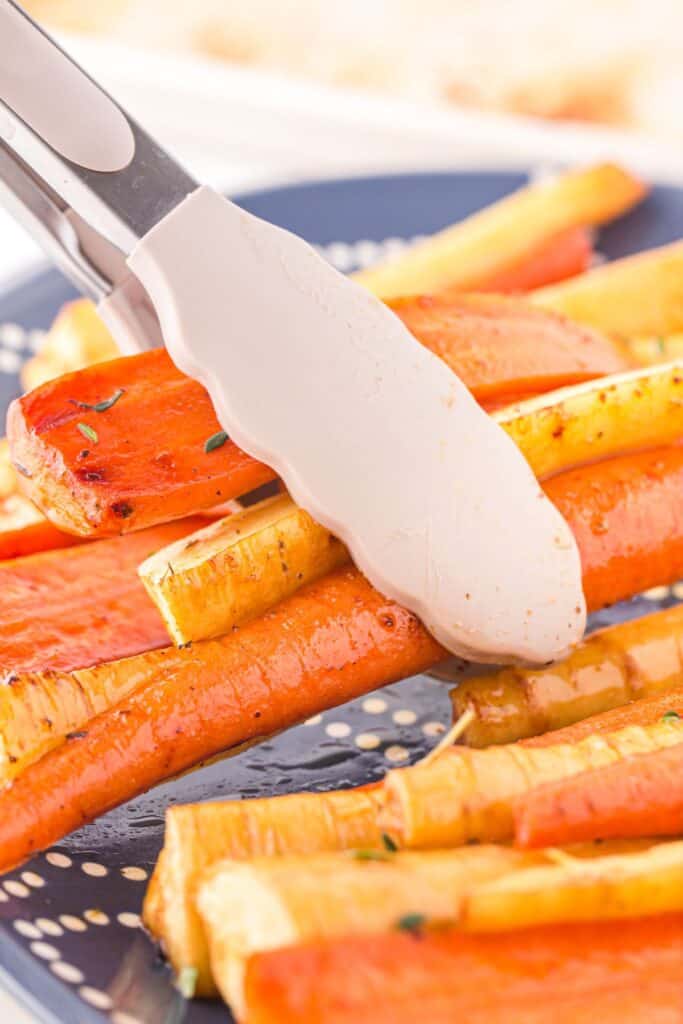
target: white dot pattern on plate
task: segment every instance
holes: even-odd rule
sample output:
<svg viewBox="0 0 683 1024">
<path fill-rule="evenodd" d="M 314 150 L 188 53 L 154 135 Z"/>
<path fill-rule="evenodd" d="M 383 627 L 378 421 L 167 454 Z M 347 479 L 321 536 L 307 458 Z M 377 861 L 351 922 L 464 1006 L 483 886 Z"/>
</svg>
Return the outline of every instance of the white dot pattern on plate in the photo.
<svg viewBox="0 0 683 1024">
<path fill-rule="evenodd" d="M 77 933 L 83 932 L 87 930 L 87 924 L 80 918 L 73 915 L 65 914 L 59 917 L 60 923 L 69 931 Z"/>
<path fill-rule="evenodd" d="M 112 1024 L 142 1024 L 142 1021 L 137 1017 L 124 1011 L 114 1011 L 111 1015 L 111 1020 Z"/>
<path fill-rule="evenodd" d="M 416 713 L 410 709 L 399 709 L 392 714 L 392 719 L 395 724 L 402 726 L 409 726 L 414 724 L 417 719 Z"/>
<path fill-rule="evenodd" d="M 382 714 L 388 709 L 387 701 L 379 697 L 369 697 L 362 702 L 362 710 L 369 714 Z"/>
<path fill-rule="evenodd" d="M 431 738 L 432 737 L 440 736 L 446 732 L 446 726 L 442 723 L 438 721 L 428 721 L 422 727 L 422 731 L 424 735 Z"/>
<path fill-rule="evenodd" d="M 30 894 L 30 889 L 24 883 L 10 879 L 3 882 L 3 885 L 7 893 L 18 898 L 27 898 Z"/>
<path fill-rule="evenodd" d="M 58 960 L 50 963 L 50 969 L 57 977 L 66 982 L 72 984 L 80 984 L 85 980 L 83 972 L 75 966 L 62 960 Z"/>
<path fill-rule="evenodd" d="M 384 753 L 386 759 L 392 763 L 399 763 L 407 761 L 410 755 L 408 750 L 404 747 L 400 745 L 392 745 L 387 747 Z"/>
<path fill-rule="evenodd" d="M 34 955 L 38 957 L 49 961 L 56 960 L 60 958 L 59 950 L 52 945 L 41 941 L 36 941 L 31 943 L 30 948 Z"/>
<path fill-rule="evenodd" d="M 348 737 L 351 732 L 351 727 L 347 722 L 331 722 L 325 727 L 325 731 L 328 736 L 335 739 L 342 739 Z"/>
<path fill-rule="evenodd" d="M 306 726 L 314 726 L 320 724 L 322 721 L 322 714 L 317 714 L 307 719 L 303 724 Z"/>
<path fill-rule="evenodd" d="M 666 586 L 658 586 L 651 588 L 643 593 L 643 597 L 650 601 L 660 601 L 669 597 L 670 592 L 670 588 Z"/>
<path fill-rule="evenodd" d="M 111 997 L 106 993 L 100 990 L 90 986 L 84 985 L 78 989 L 79 994 L 83 1000 L 97 1009 L 106 1010 L 110 1009 L 112 1005 Z"/>
<path fill-rule="evenodd" d="M 141 920 L 139 914 L 132 912 L 122 912 L 117 915 L 118 922 L 125 927 L 130 928 L 136 928 L 141 927 Z"/>
<path fill-rule="evenodd" d="M 381 740 L 377 734 L 370 732 L 366 732 L 360 733 L 355 737 L 355 743 L 361 750 L 373 750 L 380 746 Z"/>
<path fill-rule="evenodd" d="M 9 897 L 5 891 L 1 889 L 0 890 L 0 903 L 5 903 L 9 901 Z"/>
<path fill-rule="evenodd" d="M 99 926 L 105 926 L 110 923 L 110 919 L 108 915 L 100 909 L 93 908 L 91 909 L 86 909 L 83 914 L 84 918 L 91 924 Z"/>
<path fill-rule="evenodd" d="M 148 878 L 148 873 L 145 869 L 135 866 L 126 866 L 121 869 L 121 874 L 126 880 L 139 882 L 144 881 Z"/>
<path fill-rule="evenodd" d="M 104 865 L 97 862 L 84 862 L 81 866 L 81 870 L 86 874 L 90 876 L 99 878 L 104 877 L 108 874 L 108 868 Z"/>
<path fill-rule="evenodd" d="M 33 888 L 42 888 L 46 884 L 44 878 L 36 873 L 31 871 L 24 871 L 21 876 L 24 883 Z"/>
<path fill-rule="evenodd" d="M 73 863 L 72 859 L 68 856 L 62 853 L 54 851 L 51 851 L 46 854 L 46 860 L 51 865 L 63 869 L 67 869 L 71 867 Z"/>
<path fill-rule="evenodd" d="M 18 919 L 13 922 L 14 929 L 22 936 L 29 939 L 39 940 L 41 937 L 41 933 L 40 929 L 30 922 L 22 919 Z"/>
<path fill-rule="evenodd" d="M 62 926 L 55 921 L 42 917 L 36 919 L 35 923 L 42 933 L 51 937 L 58 937 L 64 934 Z"/>
</svg>

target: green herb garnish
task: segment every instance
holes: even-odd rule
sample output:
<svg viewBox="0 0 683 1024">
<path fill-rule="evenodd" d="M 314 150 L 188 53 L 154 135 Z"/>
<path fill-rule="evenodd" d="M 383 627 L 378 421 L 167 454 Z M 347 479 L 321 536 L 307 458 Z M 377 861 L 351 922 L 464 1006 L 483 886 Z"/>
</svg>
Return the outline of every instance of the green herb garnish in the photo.
<svg viewBox="0 0 683 1024">
<path fill-rule="evenodd" d="M 666 344 L 664 338 L 660 336 L 656 339 L 659 351 L 663 355 L 666 351 Z"/>
<path fill-rule="evenodd" d="M 661 721 L 681 721 L 681 715 L 677 711 L 673 710 L 669 710 L 663 714 Z"/>
<path fill-rule="evenodd" d="M 420 933 L 426 922 L 425 915 L 418 913 L 408 913 L 399 918 L 396 923 L 396 929 L 408 932 L 415 934 Z"/>
<path fill-rule="evenodd" d="M 186 966 L 181 969 L 176 980 L 176 988 L 186 1000 L 192 999 L 195 995 L 198 976 L 198 968 Z"/>
<path fill-rule="evenodd" d="M 220 448 L 225 444 L 228 439 L 228 434 L 224 431 L 220 431 L 209 438 L 208 438 L 204 446 L 205 453 L 209 453 L 212 451 Z"/>
<path fill-rule="evenodd" d="M 386 861 L 391 859 L 388 851 L 384 850 L 362 849 L 357 849 L 352 852 L 353 859 L 364 861 Z"/>
<path fill-rule="evenodd" d="M 382 833 L 382 841 L 385 848 L 388 852 L 394 853 L 398 851 L 398 847 L 396 843 L 390 835 L 386 833 Z"/>
<path fill-rule="evenodd" d="M 80 401 L 76 403 L 78 407 L 101 413 L 106 411 L 116 404 L 117 401 L 121 398 L 124 393 L 124 389 L 117 389 L 110 398 L 104 400 L 94 404 L 85 403 Z"/>
<path fill-rule="evenodd" d="M 77 428 L 83 436 L 95 444 L 97 444 L 99 440 L 97 432 L 92 427 L 87 424 L 82 422 L 77 422 Z"/>
</svg>

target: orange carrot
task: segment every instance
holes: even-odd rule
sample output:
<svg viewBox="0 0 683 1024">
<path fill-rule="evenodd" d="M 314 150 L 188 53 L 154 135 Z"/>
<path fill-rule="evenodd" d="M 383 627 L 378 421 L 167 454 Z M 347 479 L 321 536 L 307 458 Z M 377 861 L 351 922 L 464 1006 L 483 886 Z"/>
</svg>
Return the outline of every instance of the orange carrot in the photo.
<svg viewBox="0 0 683 1024">
<path fill-rule="evenodd" d="M 207 452 L 205 443 L 221 431 L 208 395 L 201 385 L 179 373 L 164 350 L 155 350 L 136 356 L 101 363 L 46 383 L 11 405 L 8 416 L 12 455 L 23 488 L 59 529 L 82 535 L 101 536 L 127 532 L 182 516 L 236 497 L 274 478 L 271 470 L 247 455 L 229 440 Z M 82 406 L 114 402 L 101 412 Z"/>
<path fill-rule="evenodd" d="M 594 610 L 634 595 L 655 585 L 673 583 L 683 575 L 683 447 L 670 447 L 618 457 L 561 474 L 543 484 L 544 490 L 567 520 L 578 543 L 582 561 L 584 590 L 589 607 Z"/>
<path fill-rule="evenodd" d="M 0 496 L 0 562 L 22 556 L 56 548 L 72 546 L 82 540 L 69 535 L 62 533 L 47 520 L 30 501 L 14 491 Z"/>
<path fill-rule="evenodd" d="M 273 472 L 237 448 L 230 440 L 206 453 L 205 442 L 221 431 L 208 396 L 202 386 L 180 374 L 162 349 L 93 366 L 43 385 L 10 405 L 7 426 L 13 462 L 23 480 L 22 488 L 60 529 L 81 535 L 98 536 L 126 532 L 175 518 L 238 496 L 273 478 Z M 470 300 L 410 300 L 399 307 L 420 341 L 445 360 L 482 399 L 530 392 L 592 377 L 629 365 L 613 343 L 551 314 L 529 309 L 514 300 L 479 296 Z M 81 407 L 109 401 L 118 399 L 102 412 Z M 482 336 L 482 355 L 473 341 Z M 88 436 L 94 429 L 97 441 Z"/>
<path fill-rule="evenodd" d="M 141 676 L 140 686 L 114 708 L 92 720 L 87 728 L 28 768 L 0 797 L 0 871 L 4 871 L 89 820 L 156 783 L 236 745 L 267 736 L 322 710 L 424 669 L 443 656 L 443 651 L 413 615 L 379 595 L 356 570 L 346 569 L 308 586 L 256 621 L 220 641 L 203 641 L 183 650 L 171 649 L 130 660 L 130 668 Z"/>
<path fill-rule="evenodd" d="M 188 650 L 169 650 L 140 668 L 140 659 L 131 660 L 131 671 L 141 671 L 146 681 L 119 707 L 94 719 L 85 737 L 54 750 L 28 769 L 0 799 L 0 870 L 6 869 L 78 826 L 150 786 L 228 748 L 276 732 L 316 712 L 433 665 L 447 655 L 413 615 L 379 595 L 355 569 L 343 569 L 302 589 L 270 612 L 222 640 L 200 642 Z M 647 527 L 648 501 L 679 503 L 676 487 L 638 491 L 642 536 L 633 536 L 631 557 L 640 564 L 640 574 L 625 575 L 649 579 L 653 571 L 661 572 L 665 559 L 652 554 L 671 542 L 667 532 L 658 537 L 655 547 Z M 595 583 L 586 592 L 590 609 L 597 593 L 604 602 L 624 595 L 624 579 L 612 569 L 606 546 L 582 548 L 583 535 L 577 537 L 584 571 Z M 665 573 L 683 576 L 681 542 L 672 549 Z M 563 498 L 560 476 L 553 481 L 558 504 Z M 619 530 L 609 532 L 618 551 L 622 549 Z M 593 501 L 595 489 L 583 488 L 584 500 Z M 569 522 L 572 527 L 572 514 L 582 522 L 582 511 L 570 508 Z M 173 677 L 173 688 L 159 685 L 167 677 Z M 580 472 L 590 476 L 600 467 L 590 466 Z M 86 545 L 72 552 L 91 551 L 96 545 Z M 664 522 L 658 510 L 652 521 Z"/>
<path fill-rule="evenodd" d="M 520 741 L 520 746 L 540 747 L 577 742 L 592 734 L 601 734 L 618 731 L 631 725 L 647 726 L 656 722 L 669 712 L 675 712 L 683 718 L 683 684 L 664 693 L 645 698 L 631 701 L 626 704 L 589 717 L 571 725 Z M 643 654 L 647 657 L 648 651 L 647 646 Z"/>
<path fill-rule="evenodd" d="M 682 722 L 680 743 L 672 747 L 634 756 L 604 767 L 534 789 L 514 805 L 515 844 L 524 848 L 561 845 L 596 839 L 683 835 L 683 726 Z"/>
<path fill-rule="evenodd" d="M 485 294 L 463 295 L 454 294 L 447 296 L 424 295 L 393 300 L 390 305 L 415 337 L 454 370 L 482 404 L 507 402 L 630 368 L 631 364 L 615 343 L 596 332 L 583 329 L 560 317 L 554 319 L 517 299 Z"/>
<path fill-rule="evenodd" d="M 514 292 L 526 292 L 567 278 L 588 270 L 593 259 L 593 249 L 590 229 L 580 227 L 574 227 L 555 235 L 540 244 L 519 263 L 482 280 L 479 287 L 482 291 L 503 293 Z"/>
<path fill-rule="evenodd" d="M 376 936 L 356 936 L 292 947 L 253 956 L 246 965 L 245 992 L 246 1024 L 412 1024 L 419 1020 L 435 1024 L 535 1024 L 641 1024 L 681 1024 L 681 965 L 683 954 L 683 915 L 674 914 L 621 921 L 540 927 L 493 935 L 469 935 L 453 931 L 397 932 Z"/>
<path fill-rule="evenodd" d="M 131 538 L 116 538 L 38 554 L 0 564 L 0 671 L 6 679 L 16 672 L 78 668 L 123 657 L 168 644 L 168 634 L 160 616 L 137 575 L 137 566 L 146 556 L 205 524 L 206 518 L 196 517 L 143 531 Z"/>
</svg>

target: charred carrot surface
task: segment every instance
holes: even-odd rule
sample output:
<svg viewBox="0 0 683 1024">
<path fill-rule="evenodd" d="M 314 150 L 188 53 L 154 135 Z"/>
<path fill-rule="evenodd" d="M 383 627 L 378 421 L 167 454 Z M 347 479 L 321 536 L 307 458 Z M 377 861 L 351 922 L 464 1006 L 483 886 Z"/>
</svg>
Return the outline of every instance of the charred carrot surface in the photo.
<svg viewBox="0 0 683 1024">
<path fill-rule="evenodd" d="M 593 249 L 591 231 L 583 227 L 575 227 L 562 232 L 540 243 L 522 259 L 518 263 L 505 268 L 482 280 L 479 286 L 481 291 L 503 293 L 525 292 L 558 282 L 581 273 L 589 269 L 593 256 Z"/>
<path fill-rule="evenodd" d="M 604 711 L 643 697 L 670 691 L 683 677 L 683 604 L 599 630 L 589 636 L 563 661 L 538 669 L 514 666 L 463 681 L 451 694 L 456 720 L 469 708 L 475 716 L 461 738 L 469 746 L 484 747 L 494 743 L 505 743 L 559 729 L 580 721 L 579 730 Z M 646 716 L 648 702 L 641 714 Z"/>
<path fill-rule="evenodd" d="M 46 552 L 0 564 L 0 670 L 6 682 L 19 672 L 79 668 L 124 657 L 167 644 L 168 635 L 157 609 L 147 595 L 137 573 L 137 566 L 144 557 L 206 523 L 206 518 L 194 518 L 154 528 L 129 538 L 116 538 L 56 551 Z"/>
<path fill-rule="evenodd" d="M 567 520 L 578 543 L 582 562 L 584 589 L 588 607 L 596 609 L 634 595 L 655 585 L 673 583 L 683 575 L 683 447 L 672 446 L 611 459 L 562 474 L 544 483 L 544 490 Z"/>
<path fill-rule="evenodd" d="M 650 836 L 674 836 L 683 834 L 683 737 L 680 744 L 672 747 L 634 756 L 621 762 L 538 788 L 514 806 L 515 844 L 525 848 L 572 843 L 592 839 Z"/>
<path fill-rule="evenodd" d="M 329 940 L 253 956 L 246 966 L 245 997 L 247 1024 L 412 1024 L 417 1020 L 438 1024 L 548 1024 L 595 1024 L 681 1024 L 680 964 L 683 953 L 683 916 L 675 914 L 623 921 L 541 927 L 491 936 L 444 932 L 397 930 L 392 934 Z"/>
<path fill-rule="evenodd" d="M 12 404 L 8 416 L 13 461 L 25 490 L 59 528 L 72 533 L 95 536 L 128 532 L 195 512 L 238 496 L 273 478 L 273 472 L 247 455 L 223 435 L 204 387 L 178 372 L 163 349 L 143 354 L 102 363 L 47 383 Z"/>
<path fill-rule="evenodd" d="M 97 365 L 48 383 L 13 403 L 7 416 L 12 455 L 25 491 L 59 528 L 76 534 L 96 536 L 127 532 L 184 515 L 243 494 L 274 477 L 274 473 L 223 438 L 206 390 L 177 371 L 164 351 L 158 350 Z M 538 313 L 512 299 L 480 296 L 471 299 L 425 300 L 409 301 L 400 309 L 419 340 L 455 369 L 482 400 L 510 399 L 570 382 L 584 380 L 628 366 L 623 354 L 610 342 L 549 313 Z"/>
<path fill-rule="evenodd" d="M 387 683 L 421 671 L 444 655 L 442 650 L 411 614 L 381 596 L 354 570 L 347 569 L 314 583 L 230 637 L 145 656 L 152 662 L 144 682 L 144 661 L 133 659 L 130 668 L 140 673 L 139 687 L 109 713 L 94 718 L 85 731 L 30 766 L 0 798 L 0 870 L 6 870 L 73 829 L 145 789 L 231 747 L 269 735 L 320 711 Z"/>
<path fill-rule="evenodd" d="M 595 332 L 576 327 L 565 319 L 538 315 L 534 308 L 519 300 L 495 295 L 432 296 L 426 295 L 395 300 L 389 304 L 415 337 L 454 370 L 482 403 L 511 401 L 523 395 L 536 394 L 629 368 L 632 364 L 614 342 Z"/>
<path fill-rule="evenodd" d="M 520 741 L 520 746 L 538 747 L 577 742 L 589 735 L 617 731 L 631 725 L 645 726 L 653 724 L 668 715 L 672 718 L 678 714 L 683 720 L 683 684 L 655 696 L 633 701 L 605 712 L 591 716 L 569 726 Z M 646 645 L 642 652 L 644 659 L 648 654 L 648 649 Z"/>
</svg>

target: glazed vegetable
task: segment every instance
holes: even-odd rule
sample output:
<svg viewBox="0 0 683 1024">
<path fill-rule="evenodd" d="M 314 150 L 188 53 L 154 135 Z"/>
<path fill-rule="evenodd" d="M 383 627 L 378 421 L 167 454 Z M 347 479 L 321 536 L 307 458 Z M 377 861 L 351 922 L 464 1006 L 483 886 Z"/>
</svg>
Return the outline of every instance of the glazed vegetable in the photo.
<svg viewBox="0 0 683 1024">
<path fill-rule="evenodd" d="M 134 659 L 129 667 L 141 675 L 137 688 L 111 711 L 94 718 L 78 739 L 61 745 L 26 770 L 0 798 L 0 871 L 6 870 L 90 819 L 153 785 L 230 748 L 272 734 L 314 714 L 387 683 L 423 671 L 444 653 L 413 615 L 377 594 L 355 570 L 341 570 L 309 586 L 230 637 Z M 105 679 L 110 667 L 103 664 L 96 670 Z"/>
<path fill-rule="evenodd" d="M 622 921 L 551 926 L 493 935 L 469 935 L 451 931 L 425 931 L 421 938 L 400 927 L 390 934 L 328 940 L 257 955 L 247 965 L 243 1002 L 247 1024 L 411 1024 L 422 1020 L 434 1024 L 548 1024 L 659 1024 L 680 1024 L 680 959 L 683 940 L 683 916 L 672 914 Z M 226 976 L 219 958 L 213 965 L 222 990 Z"/>
<path fill-rule="evenodd" d="M 594 609 L 634 595 L 657 584 L 671 584 L 681 577 L 683 566 L 683 506 L 679 500 L 683 490 L 683 447 L 672 446 L 613 459 L 562 474 L 546 482 L 543 489 L 567 520 L 576 539 L 581 556 L 584 592 L 589 608 Z"/>
<path fill-rule="evenodd" d="M 6 438 L 0 438 L 0 502 L 16 492 L 17 486 L 16 474 L 11 463 L 9 444 Z"/>
<path fill-rule="evenodd" d="M 480 288 L 490 293 L 502 294 L 509 293 L 523 293 L 546 286 L 584 272 L 590 268 L 594 257 L 592 231 L 582 226 L 565 230 L 540 243 L 519 261 L 482 280 Z"/>
<path fill-rule="evenodd" d="M 573 467 L 615 455 L 676 442 L 683 434 L 683 364 L 669 364 L 643 369 L 549 393 L 495 413 L 494 418 L 521 448 L 540 480 Z"/>
<path fill-rule="evenodd" d="M 10 405 L 8 424 L 14 464 L 19 468 L 23 488 L 55 524 L 66 531 L 91 536 L 129 532 L 159 521 L 167 521 L 229 499 L 272 479 L 272 472 L 246 455 L 229 440 L 207 452 L 207 442 L 221 430 L 203 386 L 178 373 L 163 349 L 136 356 L 102 363 L 44 385 Z"/>
<path fill-rule="evenodd" d="M 13 493 L 4 498 L 0 498 L 0 562 L 40 552 L 73 545 L 79 543 L 82 539 L 61 532 L 46 519 L 30 501 L 19 494 Z"/>
<path fill-rule="evenodd" d="M 29 391 L 52 379 L 102 361 L 113 359 L 120 354 L 118 346 L 98 314 L 93 303 L 86 299 L 78 299 L 63 306 L 42 342 L 38 354 L 24 364 L 21 371 L 21 380 L 24 390 Z"/>
<path fill-rule="evenodd" d="M 203 524 L 206 520 L 200 516 L 184 521 L 154 528 L 128 539 L 117 538 L 34 555 L 0 564 L 0 671 L 6 683 L 23 672 L 69 670 L 128 656 L 168 643 L 168 636 L 162 621 L 137 576 L 137 566 L 143 557 Z"/>
<path fill-rule="evenodd" d="M 504 841 L 513 835 L 513 803 L 543 784 L 569 778 L 582 772 L 614 763 L 636 754 L 662 749 L 680 743 L 683 736 L 683 722 L 666 720 L 647 726 L 631 726 L 617 732 L 590 736 L 573 744 L 563 744 L 536 749 L 510 744 L 479 750 L 451 747 L 432 760 L 412 767 L 388 772 L 384 783 L 385 801 L 380 822 L 402 847 L 435 848 L 459 845 L 472 840 L 487 842 Z"/>
<path fill-rule="evenodd" d="M 467 746 L 484 747 L 496 743 L 506 743 L 554 730 L 644 696 L 657 695 L 676 686 L 683 677 L 683 605 L 676 606 L 592 633 L 564 661 L 539 669 L 512 667 L 464 681 L 451 693 L 456 720 L 470 707 L 476 716 L 461 736 Z"/>
<path fill-rule="evenodd" d="M 8 420 L 13 460 L 19 468 L 23 490 L 61 530 L 90 536 L 126 532 L 183 515 L 245 493 L 272 478 L 273 472 L 241 451 L 222 433 L 205 389 L 176 370 L 163 350 L 98 365 L 49 383 L 10 405 Z M 438 354 L 457 366 L 459 351 L 466 369 L 473 364 L 456 318 L 450 343 L 445 329 L 423 339 L 438 348 Z M 566 339 L 555 348 L 578 345 L 581 334 L 570 325 L 550 318 L 543 329 L 536 323 L 537 336 Z M 590 343 L 593 370 L 610 365 L 612 357 L 599 340 Z M 510 361 L 504 333 L 500 337 L 500 374 L 513 373 L 518 384 L 519 366 Z M 523 344 L 523 334 L 516 327 L 517 344 Z M 492 327 L 485 325 L 485 332 L 492 341 Z M 496 367 L 489 365 L 488 375 L 494 375 Z M 566 370 L 567 356 L 559 361 Z"/>
<path fill-rule="evenodd" d="M 434 296 L 426 295 L 396 299 L 389 304 L 416 338 L 439 357 L 464 380 L 477 399 L 486 406 L 494 402 L 501 404 L 600 376 L 630 369 L 635 364 L 616 344 L 593 331 L 579 328 L 563 318 L 555 318 L 519 300 L 493 295 L 470 295 Z"/>
<path fill-rule="evenodd" d="M 585 324 L 607 333 L 628 337 L 648 335 L 663 336 L 683 331 L 683 241 L 602 265 L 569 280 L 535 291 L 531 299 L 540 307 L 560 312 L 576 322 Z"/>
<path fill-rule="evenodd" d="M 683 686 L 678 679 L 679 685 L 658 695 L 638 700 L 587 718 L 572 725 L 521 741 L 521 745 L 532 747 L 548 746 L 566 742 L 573 743 L 595 733 L 604 733 L 619 730 L 631 725 L 649 725 L 658 722 L 665 716 L 673 717 L 673 713 L 678 714 L 683 718 Z M 642 652 L 645 657 L 648 652 L 646 646 Z"/>
<path fill-rule="evenodd" d="M 143 913 L 145 924 L 163 944 L 164 950 L 178 976 L 185 968 L 196 972 L 196 994 L 201 996 L 215 995 L 216 990 L 211 973 L 205 933 L 195 905 L 196 892 L 200 879 L 209 867 L 226 858 L 245 860 L 252 857 L 312 853 L 361 847 L 365 849 L 385 849 L 377 821 L 379 785 L 339 791 L 295 794 L 271 798 L 178 806 L 170 806 L 167 811 L 164 847 L 146 894 Z"/>
<path fill-rule="evenodd" d="M 661 721 L 670 721 L 679 727 L 680 739 L 676 746 L 637 755 L 618 763 L 581 773 L 574 778 L 561 780 L 530 793 L 527 800 L 517 802 L 514 808 L 515 842 L 525 848 L 599 838 L 643 836 L 647 835 L 670 836 L 683 835 L 683 718 L 673 718 L 674 712 L 667 712 Z M 679 883 L 683 892 L 683 856 L 679 861 Z"/>
<path fill-rule="evenodd" d="M 645 193 L 643 184 L 615 165 L 603 164 L 584 170 L 572 171 L 552 180 L 530 185 L 412 247 L 390 262 L 356 273 L 357 280 L 382 299 L 421 292 L 432 292 L 454 287 L 463 290 L 478 289 L 519 265 L 560 233 L 578 226 L 597 225 L 615 218 L 638 202 Z"/>
<path fill-rule="evenodd" d="M 173 640 L 177 644 L 219 636 L 263 613 L 306 583 L 319 577 L 348 561 L 349 555 L 344 545 L 313 520 L 309 514 L 295 506 L 287 495 L 278 495 L 231 515 L 164 549 L 144 562 L 139 569 L 140 577 L 162 615 Z"/>
<path fill-rule="evenodd" d="M 348 852 L 255 859 L 245 862 L 222 860 L 205 874 L 197 893 L 197 904 L 209 944 L 211 963 L 221 963 L 221 992 L 239 1017 L 245 1012 L 240 1003 L 243 988 L 245 963 L 253 954 L 335 936 L 393 932 L 398 922 L 415 922 L 416 929 L 422 920 L 455 921 L 459 917 L 463 899 L 473 886 L 543 860 L 501 846 L 481 846 L 428 853 L 394 853 L 389 851 L 362 849 Z"/>
<path fill-rule="evenodd" d="M 644 851 L 622 853 L 581 860 L 559 852 L 557 862 L 523 867 L 504 876 L 474 884 L 465 894 L 460 923 L 462 927 L 475 931 L 498 931 L 561 922 L 637 917 L 683 910 L 683 842 L 657 844 Z"/>
</svg>

